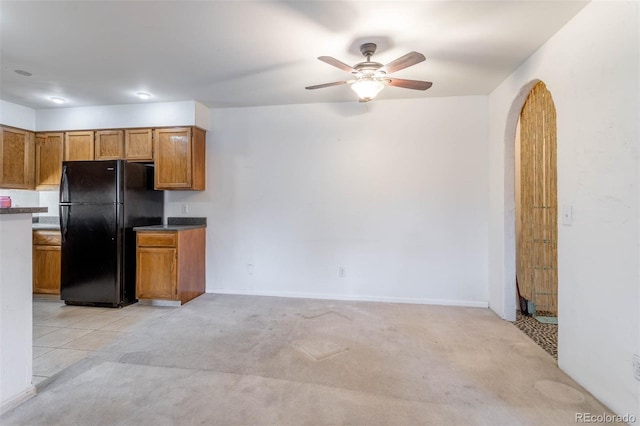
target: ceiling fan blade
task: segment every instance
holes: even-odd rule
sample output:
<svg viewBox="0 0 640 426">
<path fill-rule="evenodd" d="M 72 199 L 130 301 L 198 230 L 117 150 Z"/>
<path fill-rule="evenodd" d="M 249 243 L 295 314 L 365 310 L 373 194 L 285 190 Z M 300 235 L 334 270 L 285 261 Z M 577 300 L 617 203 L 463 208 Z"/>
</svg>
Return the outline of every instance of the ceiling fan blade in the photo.
<svg viewBox="0 0 640 426">
<path fill-rule="evenodd" d="M 318 59 L 328 64 L 336 67 L 345 71 L 353 73 L 358 71 L 352 67 L 347 64 L 332 57 L 328 56 L 319 56 Z"/>
<path fill-rule="evenodd" d="M 392 73 L 424 61 L 426 59 L 425 56 L 417 52 L 413 51 L 408 53 L 385 65 L 382 69 L 388 74 Z"/>
<path fill-rule="evenodd" d="M 345 84 L 349 83 L 347 82 L 349 81 L 337 81 L 339 82 L 334 82 L 305 87 L 305 89 L 311 90 L 316 89 L 334 86 Z"/>
<path fill-rule="evenodd" d="M 390 78 L 388 85 L 398 87 L 417 90 L 427 90 L 432 86 L 432 82 L 413 80 Z"/>
</svg>

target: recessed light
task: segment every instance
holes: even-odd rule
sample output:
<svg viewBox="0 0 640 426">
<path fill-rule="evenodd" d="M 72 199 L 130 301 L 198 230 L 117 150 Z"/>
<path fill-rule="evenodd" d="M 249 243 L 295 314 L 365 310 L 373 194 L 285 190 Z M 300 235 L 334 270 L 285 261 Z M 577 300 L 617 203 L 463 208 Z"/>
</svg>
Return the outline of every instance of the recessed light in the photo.
<svg viewBox="0 0 640 426">
<path fill-rule="evenodd" d="M 50 100 L 55 103 L 58 104 L 62 104 L 66 102 L 66 99 L 58 97 L 50 97 Z"/>
<path fill-rule="evenodd" d="M 151 98 L 151 94 L 144 92 L 137 92 L 136 94 L 140 99 L 147 100 Z"/>
<path fill-rule="evenodd" d="M 16 70 L 14 70 L 14 72 L 22 76 L 28 77 L 32 76 L 32 73 L 29 72 L 24 70 L 18 69 Z"/>
</svg>

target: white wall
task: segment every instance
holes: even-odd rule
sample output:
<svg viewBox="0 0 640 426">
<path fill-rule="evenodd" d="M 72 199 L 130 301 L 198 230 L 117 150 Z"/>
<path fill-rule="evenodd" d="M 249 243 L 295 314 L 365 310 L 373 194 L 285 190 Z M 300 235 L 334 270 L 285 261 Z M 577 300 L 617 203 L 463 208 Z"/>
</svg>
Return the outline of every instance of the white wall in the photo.
<svg viewBox="0 0 640 426">
<path fill-rule="evenodd" d="M 173 102 L 85 107 L 41 109 L 36 111 L 36 131 L 43 131 L 121 128 L 144 127 L 162 127 L 171 126 L 194 125 L 207 129 L 209 123 L 204 121 L 208 118 L 201 113 L 203 106 L 194 101 L 185 101 L 181 102 Z"/>
<path fill-rule="evenodd" d="M 166 215 L 181 215 L 181 204 L 189 205 L 189 216 L 208 216 L 207 291 L 274 295 L 399 301 L 487 306 L 487 123 L 487 97 L 462 97 L 396 101 L 379 101 L 369 104 L 352 103 L 220 109 L 211 111 L 211 129 L 207 136 L 207 191 L 201 193 L 169 192 Z M 345 267 L 345 277 L 339 277 L 339 267 Z"/>
<path fill-rule="evenodd" d="M 35 130 L 36 124 L 36 113 L 33 109 L 16 104 L 1 100 L 0 101 L 0 124 L 19 128 L 27 130 Z"/>
<path fill-rule="evenodd" d="M 558 149 L 558 202 L 561 213 L 564 206 L 573 206 L 573 223 L 570 227 L 559 222 L 559 366 L 617 413 L 640 416 L 640 383 L 633 378 L 632 355 L 640 352 L 640 334 L 639 171 L 638 153 L 639 137 L 639 6 L 637 2 L 592 2 L 497 88 L 489 97 L 490 180 L 489 275 L 491 308 L 507 319 L 515 313 L 515 303 L 512 268 L 513 140 L 517 115 L 529 88 L 539 79 L 545 82 L 553 97 L 557 111 Z"/>
</svg>

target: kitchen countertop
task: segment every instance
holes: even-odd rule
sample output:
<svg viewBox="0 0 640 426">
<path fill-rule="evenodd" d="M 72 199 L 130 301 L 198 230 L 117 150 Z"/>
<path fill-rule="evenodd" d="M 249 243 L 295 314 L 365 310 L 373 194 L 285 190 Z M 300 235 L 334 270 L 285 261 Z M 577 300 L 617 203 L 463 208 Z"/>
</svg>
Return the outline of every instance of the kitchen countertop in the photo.
<svg viewBox="0 0 640 426">
<path fill-rule="evenodd" d="M 44 213 L 48 212 L 48 207 L 11 207 L 9 208 L 0 208 L 0 214 L 17 214 L 38 213 Z"/>
<path fill-rule="evenodd" d="M 144 226 L 134 227 L 133 230 L 137 232 L 172 231 L 180 231 L 192 229 L 202 228 L 206 228 L 206 225 L 202 224 L 195 224 L 193 225 L 158 225 Z"/>
</svg>

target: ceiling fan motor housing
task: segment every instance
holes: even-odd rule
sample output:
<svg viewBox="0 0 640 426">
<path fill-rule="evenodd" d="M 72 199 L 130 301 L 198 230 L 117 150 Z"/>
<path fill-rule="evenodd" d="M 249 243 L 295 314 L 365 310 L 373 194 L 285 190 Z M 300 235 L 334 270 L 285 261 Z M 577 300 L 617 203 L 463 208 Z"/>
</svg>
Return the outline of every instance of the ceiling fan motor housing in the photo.
<svg viewBox="0 0 640 426">
<path fill-rule="evenodd" d="M 374 54 L 378 46 L 374 43 L 365 43 L 361 45 L 360 50 L 363 55 L 368 58 Z"/>
</svg>

